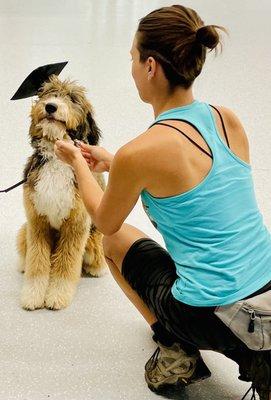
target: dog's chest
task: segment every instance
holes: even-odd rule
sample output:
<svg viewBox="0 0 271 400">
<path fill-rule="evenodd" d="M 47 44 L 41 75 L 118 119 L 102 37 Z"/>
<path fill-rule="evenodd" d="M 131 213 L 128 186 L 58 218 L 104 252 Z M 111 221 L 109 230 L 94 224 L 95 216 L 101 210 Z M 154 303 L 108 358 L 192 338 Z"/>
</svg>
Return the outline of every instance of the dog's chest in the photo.
<svg viewBox="0 0 271 400">
<path fill-rule="evenodd" d="M 47 216 L 52 228 L 59 229 L 62 224 L 63 220 L 69 217 L 70 212 L 74 205 L 75 192 L 74 187 L 74 174 L 71 167 L 60 160 L 54 157 L 47 162 L 40 170 L 38 180 L 35 186 L 33 194 L 33 201 L 38 214 Z"/>
</svg>

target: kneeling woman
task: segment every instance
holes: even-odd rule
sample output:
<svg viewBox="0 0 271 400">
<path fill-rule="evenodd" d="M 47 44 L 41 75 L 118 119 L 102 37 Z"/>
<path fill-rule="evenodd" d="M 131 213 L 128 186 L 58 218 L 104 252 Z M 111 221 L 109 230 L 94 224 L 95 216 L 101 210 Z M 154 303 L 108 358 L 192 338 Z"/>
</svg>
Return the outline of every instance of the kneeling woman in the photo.
<svg viewBox="0 0 271 400">
<path fill-rule="evenodd" d="M 209 349 L 221 352 L 239 364 L 240 379 L 252 382 L 252 389 L 257 391 L 261 400 L 268 400 L 270 388 L 270 351 L 252 351 L 226 327 L 214 313 L 216 306 L 229 304 L 268 290 L 271 285 L 271 237 L 263 222 L 255 197 L 249 159 L 249 147 L 247 137 L 237 116 L 228 108 L 210 105 L 193 97 L 192 84 L 201 71 L 206 57 L 207 49 L 214 50 L 220 43 L 219 29 L 227 32 L 222 26 L 206 25 L 195 11 L 180 5 L 157 9 L 141 19 L 131 48 L 132 74 L 141 99 L 153 106 L 154 122 L 148 129 L 120 148 L 114 156 L 101 147 L 81 144 L 80 149 L 61 141 L 56 142 L 55 154 L 74 168 L 82 198 L 95 225 L 104 235 L 104 250 L 108 264 L 114 278 L 154 331 L 153 337 L 159 346 L 145 367 L 145 378 L 150 389 L 159 393 L 206 378 L 210 372 L 200 356 L 199 349 Z M 142 231 L 124 222 L 139 198 L 148 216 L 165 241 L 167 251 Z M 89 171 L 109 171 L 108 184 L 104 194 Z"/>
</svg>

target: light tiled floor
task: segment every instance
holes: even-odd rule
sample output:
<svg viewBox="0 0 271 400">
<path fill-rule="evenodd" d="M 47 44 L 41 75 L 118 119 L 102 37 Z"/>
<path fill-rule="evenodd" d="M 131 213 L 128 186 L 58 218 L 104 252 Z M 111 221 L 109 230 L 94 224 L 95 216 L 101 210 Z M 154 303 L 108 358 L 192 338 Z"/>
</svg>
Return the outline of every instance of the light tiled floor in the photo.
<svg viewBox="0 0 271 400">
<path fill-rule="evenodd" d="M 22 202 L 22 189 L 18 188 L 9 193 L 0 195 L 1 302 L 0 321 L 0 400 L 121 400 L 154 399 L 158 397 L 149 391 L 144 380 L 144 364 L 155 349 L 148 326 L 133 306 L 128 301 L 109 274 L 99 279 L 82 279 L 73 303 L 68 309 L 56 313 L 45 310 L 26 312 L 19 307 L 19 299 L 22 277 L 16 270 L 15 234 L 25 218 Z M 96 112 L 96 119 L 103 133 L 102 145 L 113 152 L 143 131 L 153 120 L 151 107 L 140 101 L 130 74 L 129 48 L 139 19 L 151 10 L 172 3 L 158 0 L 45 0 L 0 0 L 0 81 L 1 89 L 0 100 L 1 112 L 0 125 L 2 150 L 0 159 L 1 189 L 21 180 L 23 167 L 31 151 L 27 137 L 31 99 L 14 102 L 8 101 L 23 80 L 35 67 L 52 62 L 70 61 L 60 76 L 74 78 L 86 87 Z M 223 105 L 233 109 L 243 123 L 249 137 L 256 195 L 267 226 L 271 225 L 270 195 L 271 191 L 270 177 L 271 123 L 270 105 L 271 101 L 270 78 L 271 73 L 270 18 L 271 6 L 269 0 L 229 1 L 202 0 L 198 1 L 183 1 L 182 4 L 196 9 L 207 24 L 222 24 L 230 30 L 230 37 L 225 37 L 224 52 L 216 58 L 210 53 L 203 71 L 194 86 L 195 97 L 213 104 Z M 192 386 L 178 399 L 201 400 L 238 400 L 249 385 L 237 380 L 237 365 L 219 354 L 203 351 L 203 355 L 214 376 L 207 381 Z M 138 203 L 126 221 L 138 227 L 163 245 L 163 240 L 151 225 Z"/>
</svg>

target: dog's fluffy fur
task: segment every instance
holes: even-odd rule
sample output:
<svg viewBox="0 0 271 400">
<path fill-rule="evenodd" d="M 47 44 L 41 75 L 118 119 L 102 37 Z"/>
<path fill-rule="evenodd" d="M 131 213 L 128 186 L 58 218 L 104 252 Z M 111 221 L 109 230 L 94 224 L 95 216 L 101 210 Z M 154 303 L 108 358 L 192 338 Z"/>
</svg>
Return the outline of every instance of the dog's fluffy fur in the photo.
<svg viewBox="0 0 271 400">
<path fill-rule="evenodd" d="M 21 300 L 22 307 L 29 310 L 46 307 L 50 309 L 60 309 L 70 305 L 82 270 L 86 273 L 96 277 L 102 275 L 107 267 L 103 252 L 102 239 L 102 234 L 97 230 L 87 212 L 80 197 L 73 170 L 70 166 L 57 158 L 54 153 L 54 142 L 58 139 L 64 140 L 77 139 L 93 145 L 98 145 L 101 134 L 93 118 L 93 110 L 85 95 L 85 89 L 74 82 L 69 80 L 61 82 L 58 77 L 53 75 L 42 87 L 35 102 L 32 106 L 30 132 L 31 144 L 34 149 L 34 153 L 29 159 L 25 168 L 24 175 L 27 180 L 23 187 L 24 201 L 27 221 L 20 229 L 17 236 L 17 247 L 20 258 L 20 271 L 25 272 Z M 105 182 L 102 173 L 92 173 L 101 188 L 105 190 Z"/>
</svg>

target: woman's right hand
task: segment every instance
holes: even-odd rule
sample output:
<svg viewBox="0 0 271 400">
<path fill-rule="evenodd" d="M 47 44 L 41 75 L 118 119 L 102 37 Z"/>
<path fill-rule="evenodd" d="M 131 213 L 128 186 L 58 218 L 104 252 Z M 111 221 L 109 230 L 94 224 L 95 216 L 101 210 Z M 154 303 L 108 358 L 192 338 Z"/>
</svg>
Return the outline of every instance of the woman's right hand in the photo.
<svg viewBox="0 0 271 400">
<path fill-rule="evenodd" d="M 114 157 L 115 156 L 107 151 L 107 150 L 100 146 L 96 145 L 91 145 L 83 143 L 78 141 L 77 144 L 80 149 L 83 156 L 87 162 L 89 167 L 93 173 L 94 172 L 100 173 L 102 172 L 109 171 L 111 162 Z"/>
</svg>

